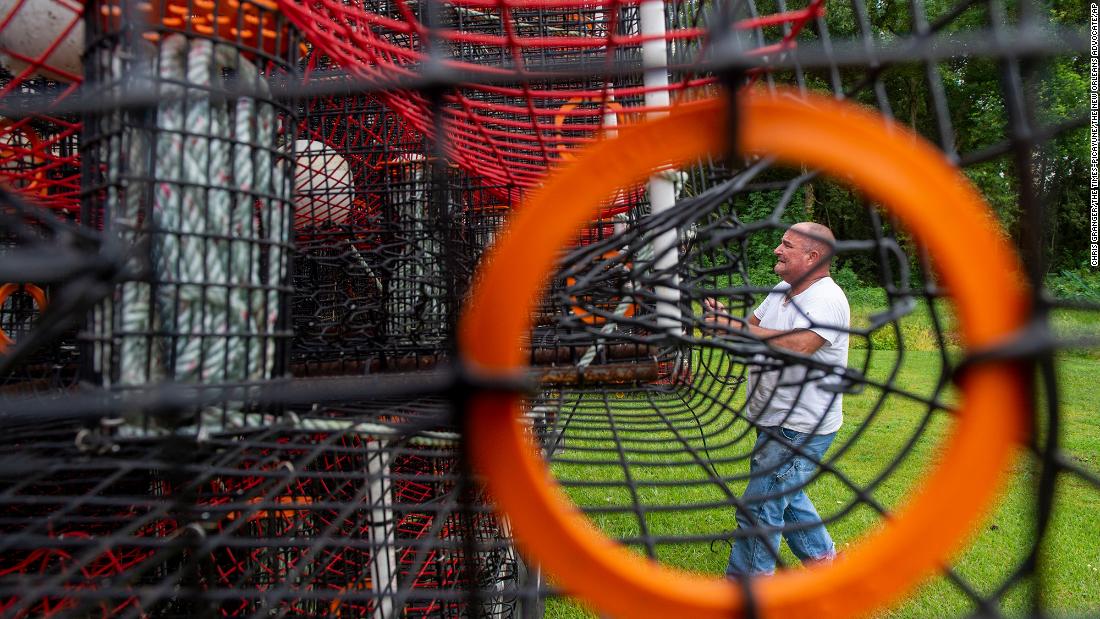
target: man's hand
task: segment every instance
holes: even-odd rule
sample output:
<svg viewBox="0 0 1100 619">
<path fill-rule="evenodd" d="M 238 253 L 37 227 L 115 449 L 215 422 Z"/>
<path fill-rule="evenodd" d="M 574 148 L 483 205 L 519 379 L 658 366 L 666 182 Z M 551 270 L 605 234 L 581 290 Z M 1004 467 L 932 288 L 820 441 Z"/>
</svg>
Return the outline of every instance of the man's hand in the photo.
<svg viewBox="0 0 1100 619">
<path fill-rule="evenodd" d="M 703 313 L 705 322 L 720 326 L 731 327 L 733 324 L 733 320 L 727 314 L 725 305 L 713 297 L 705 297 L 702 302 Z"/>
</svg>

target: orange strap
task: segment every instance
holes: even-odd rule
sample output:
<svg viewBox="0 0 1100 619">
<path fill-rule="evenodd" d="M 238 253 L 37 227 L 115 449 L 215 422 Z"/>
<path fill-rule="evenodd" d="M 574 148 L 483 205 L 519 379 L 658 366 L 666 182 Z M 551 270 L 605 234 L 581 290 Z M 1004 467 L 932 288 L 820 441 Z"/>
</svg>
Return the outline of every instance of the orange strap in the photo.
<svg viewBox="0 0 1100 619">
<path fill-rule="evenodd" d="M 1016 254 L 1001 236 L 990 212 L 977 192 L 937 149 L 905 129 L 853 104 L 814 95 L 758 92 L 740 94 L 739 153 L 772 156 L 789 165 L 817 168 L 856 187 L 891 211 L 931 253 L 947 289 L 952 291 L 963 341 L 969 349 L 992 345 L 1008 337 L 1028 320 L 1029 300 Z M 762 616 L 829 619 L 863 614 L 899 600 L 921 581 L 938 572 L 965 543 L 998 495 L 1020 441 L 1029 429 L 1028 377 L 1019 363 L 1001 360 L 976 367 L 961 381 L 961 405 L 940 456 L 904 507 L 831 563 L 751 581 L 754 599 Z M 619 130 L 619 138 L 593 144 L 556 172 L 518 211 L 483 263 L 472 300 L 460 324 L 460 346 L 470 370 L 493 376 L 515 376 L 525 365 L 524 339 L 529 333 L 535 302 L 543 293 L 559 252 L 599 210 L 600 204 L 619 188 L 643 181 L 656 167 L 678 167 L 701 156 L 718 156 L 727 149 L 726 102 L 714 100 L 683 105 L 664 119 Z M 472 454 L 498 507 L 510 518 L 517 541 L 568 593 L 579 596 L 602 613 L 619 617 L 681 617 L 724 619 L 744 615 L 745 598 L 740 586 L 724 579 L 683 572 L 640 557 L 604 536 L 581 514 L 555 482 L 520 425 L 521 395 L 514 393 L 480 393 L 473 398 L 467 420 Z"/>
<path fill-rule="evenodd" d="M 40 312 L 45 310 L 47 306 L 47 301 L 45 292 L 38 286 L 31 284 L 21 284 L 7 283 L 0 286 L 0 307 L 9 299 L 11 295 L 20 290 L 30 295 L 35 303 L 38 307 Z M 2 329 L 0 329 L 0 353 L 6 352 L 9 347 L 14 344 L 14 340 Z"/>
</svg>

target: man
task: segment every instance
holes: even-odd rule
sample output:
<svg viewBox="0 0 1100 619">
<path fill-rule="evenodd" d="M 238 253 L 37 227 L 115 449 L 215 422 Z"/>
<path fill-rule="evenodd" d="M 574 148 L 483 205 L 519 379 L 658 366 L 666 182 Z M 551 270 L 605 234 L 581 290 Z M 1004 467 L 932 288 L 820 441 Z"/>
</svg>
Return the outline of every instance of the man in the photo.
<svg viewBox="0 0 1100 619">
<path fill-rule="evenodd" d="M 758 354 L 749 375 L 747 417 L 758 429 L 750 466 L 750 480 L 743 497 L 744 509 L 737 509 L 737 523 L 742 530 L 761 532 L 736 540 L 729 557 L 727 576 L 773 574 L 781 531 L 793 553 L 804 563 L 832 560 L 836 553 L 834 543 L 804 489 L 842 424 L 842 395 L 832 386 L 840 383 L 840 376 L 827 372 L 820 367 L 847 367 L 850 309 L 845 294 L 829 276 L 835 239 L 828 227 L 810 221 L 791 225 L 774 251 L 777 260 L 774 271 L 783 281 L 774 288 L 744 325 L 726 314 L 724 306 L 710 297 L 703 302 L 710 322 L 732 327 L 742 325 L 750 334 L 774 348 L 807 356 L 817 363 L 808 366 Z"/>
</svg>

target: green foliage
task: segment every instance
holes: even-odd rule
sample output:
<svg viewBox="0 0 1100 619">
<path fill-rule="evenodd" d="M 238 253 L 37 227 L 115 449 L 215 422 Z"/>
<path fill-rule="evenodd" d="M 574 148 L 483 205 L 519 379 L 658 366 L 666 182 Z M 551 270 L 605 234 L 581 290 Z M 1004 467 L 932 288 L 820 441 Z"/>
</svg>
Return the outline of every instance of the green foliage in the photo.
<svg viewBox="0 0 1100 619">
<path fill-rule="evenodd" d="M 965 167 L 964 173 L 983 195 L 1000 222 L 1006 236 L 1017 242 L 1041 225 L 1044 262 L 1053 272 L 1078 267 L 1086 257 L 1088 232 L 1087 126 L 1048 139 L 1028 157 L 1017 160 L 1012 149 L 1003 147 L 1010 141 L 1010 117 L 1005 101 L 1002 66 L 996 60 L 961 55 L 940 61 L 934 68 L 937 86 L 942 89 L 947 116 L 940 119 L 925 65 L 915 63 L 894 65 L 872 75 L 862 67 L 842 67 L 837 85 L 831 73 L 810 71 L 801 77 L 809 89 L 831 92 L 837 86 L 857 101 L 886 111 L 949 154 L 963 155 L 994 149 L 1002 154 Z M 1051 58 L 1024 66 L 1025 94 L 1034 117 L 1027 120 L 1036 129 L 1056 126 L 1085 116 L 1088 89 L 1086 57 L 1080 55 Z M 912 3 L 902 0 L 886 0 L 863 5 L 842 2 L 830 3 L 825 17 L 831 37 L 837 40 L 869 36 L 884 43 L 913 35 Z M 804 206 L 800 198 L 791 203 L 803 206 L 803 215 L 831 227 L 839 238 L 869 238 L 870 228 L 862 197 L 844 186 L 819 177 L 810 184 L 810 198 Z M 992 16 L 986 3 L 973 3 L 943 26 L 942 36 L 988 28 Z M 1051 0 L 1044 5 L 1048 15 L 1058 25 L 1080 28 L 1086 23 L 1085 4 L 1077 0 Z M 1044 207 L 1043 220 L 1020 213 L 1020 169 L 1026 169 L 1035 182 L 1036 202 Z M 929 24 L 959 8 L 956 0 L 927 0 L 919 4 Z M 841 257 L 864 282 L 875 281 L 873 258 L 866 256 Z M 775 205 L 766 193 L 741 206 L 746 212 L 766 216 Z M 772 0 L 756 3 L 760 15 L 780 10 L 780 6 Z M 1004 6 L 1010 24 L 1018 19 L 1015 1 Z M 794 82 L 794 73 L 776 72 L 777 81 Z M 868 78 L 878 79 L 880 88 L 868 87 Z M 801 37 L 812 40 L 816 35 L 807 29 Z M 760 252 L 754 252 L 750 259 L 760 259 Z"/>
<path fill-rule="evenodd" d="M 1100 272 L 1083 269 L 1065 270 L 1056 275 L 1048 276 L 1046 280 L 1046 288 L 1051 295 L 1059 299 L 1100 302 Z"/>
<path fill-rule="evenodd" d="M 779 278 L 774 273 L 770 264 L 761 266 L 754 265 L 749 269 L 749 274 L 752 286 L 757 287 L 772 287 L 779 283 Z"/>
<path fill-rule="evenodd" d="M 732 205 L 741 221 L 748 223 L 771 219 L 777 215 L 777 206 L 781 201 L 784 192 L 780 190 L 763 190 L 744 193 L 735 197 Z M 750 269 L 756 269 L 758 274 L 766 268 L 769 274 L 775 261 L 773 252 L 779 243 L 784 231 L 780 229 L 773 229 L 753 234 L 748 240 L 746 255 Z M 806 213 L 801 206 L 803 201 L 796 197 L 788 206 L 778 213 L 780 221 L 788 225 L 793 224 L 806 219 Z M 786 170 L 774 170 L 762 175 L 761 182 L 787 180 L 792 174 Z M 777 281 L 774 275 L 769 275 L 758 280 L 754 279 L 754 284 L 768 280 Z"/>
<path fill-rule="evenodd" d="M 869 337 L 853 336 L 850 340 L 850 346 L 854 351 L 869 348 L 877 350 L 898 350 L 902 346 L 909 351 L 937 351 L 943 348 L 953 350 L 961 346 L 961 338 L 951 303 L 944 298 L 932 304 L 922 300 L 895 324 L 887 324 L 873 331 Z M 1087 344 L 1100 336 L 1100 313 L 1088 310 L 1059 309 L 1051 315 L 1051 330 L 1064 341 L 1083 341 L 1079 347 L 1067 347 L 1062 354 L 1068 358 L 1100 358 L 1100 350 Z M 1047 278 L 1047 290 L 1053 296 L 1067 300 L 1100 302 L 1100 273 L 1082 270 L 1067 271 Z M 873 316 L 886 311 L 886 295 L 880 287 L 844 287 L 851 307 L 853 328 L 865 328 L 871 325 Z"/>
<path fill-rule="evenodd" d="M 1039 193 L 1042 203 L 1048 207 L 1045 235 L 1046 258 L 1054 269 L 1072 268 L 1084 262 L 1088 250 L 1085 241 L 1089 236 L 1088 168 L 1088 146 L 1087 127 L 1082 127 L 1075 131 L 1063 134 L 1046 144 L 1035 159 L 1036 178 L 1039 182 Z M 1040 120 L 1045 124 L 1053 124 L 1065 118 L 1084 115 L 1088 89 L 1084 58 L 1070 59 L 1063 58 L 1052 62 L 1042 79 L 1042 85 L 1037 94 L 1041 115 Z"/>
<path fill-rule="evenodd" d="M 863 288 L 863 284 L 850 265 L 844 264 L 842 267 L 832 269 L 831 277 L 843 291 L 857 290 Z"/>
<path fill-rule="evenodd" d="M 868 349 L 894 351 L 902 349 L 909 351 L 937 351 L 945 347 L 952 348 L 960 344 L 955 318 L 948 303 L 943 300 L 933 304 L 920 300 L 910 312 L 897 321 L 883 325 L 872 332 L 869 337 L 855 336 L 850 337 L 850 349 L 855 350 Z M 853 328 L 860 329 L 870 327 L 874 316 L 887 311 L 886 296 L 881 288 L 869 287 L 863 288 L 845 289 L 851 307 Z"/>
</svg>

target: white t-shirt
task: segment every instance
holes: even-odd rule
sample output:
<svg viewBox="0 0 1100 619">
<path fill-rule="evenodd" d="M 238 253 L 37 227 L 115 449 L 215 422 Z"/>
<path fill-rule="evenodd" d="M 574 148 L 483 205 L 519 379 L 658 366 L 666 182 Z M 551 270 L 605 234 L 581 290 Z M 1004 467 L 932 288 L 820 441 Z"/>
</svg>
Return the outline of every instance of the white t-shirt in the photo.
<svg viewBox="0 0 1100 619">
<path fill-rule="evenodd" d="M 841 375 L 804 365 L 785 363 L 773 355 L 758 354 L 754 358 L 755 365 L 751 367 L 748 388 L 748 417 L 763 426 L 781 426 L 802 433 L 827 434 L 837 431 L 842 423 L 842 394 L 823 389 L 823 385 L 835 385 L 841 382 Z M 847 367 L 850 320 L 850 308 L 844 292 L 829 276 L 815 282 L 807 289 L 790 300 L 785 297 L 790 285 L 784 282 L 777 285 L 754 312 L 762 327 L 784 331 L 807 328 L 827 341 L 810 357 L 815 361 L 840 369 Z"/>
</svg>

